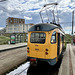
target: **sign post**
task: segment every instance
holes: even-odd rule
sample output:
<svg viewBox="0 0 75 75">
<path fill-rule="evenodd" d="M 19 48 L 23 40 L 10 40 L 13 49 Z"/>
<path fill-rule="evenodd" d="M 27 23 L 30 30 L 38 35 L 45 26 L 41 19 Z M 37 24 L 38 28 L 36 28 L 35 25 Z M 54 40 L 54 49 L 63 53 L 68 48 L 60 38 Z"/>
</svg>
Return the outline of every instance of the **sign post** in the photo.
<svg viewBox="0 0 75 75">
<path fill-rule="evenodd" d="M 14 34 L 10 36 L 10 42 L 11 44 L 15 44 L 16 42 L 16 38 Z"/>
</svg>

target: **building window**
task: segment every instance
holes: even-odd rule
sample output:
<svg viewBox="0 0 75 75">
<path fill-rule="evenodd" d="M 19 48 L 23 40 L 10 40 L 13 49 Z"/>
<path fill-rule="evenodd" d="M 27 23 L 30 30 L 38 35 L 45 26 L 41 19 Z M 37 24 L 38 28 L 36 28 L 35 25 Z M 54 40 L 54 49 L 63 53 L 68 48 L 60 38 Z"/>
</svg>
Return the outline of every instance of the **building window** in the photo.
<svg viewBox="0 0 75 75">
<path fill-rule="evenodd" d="M 12 28 L 8 28 L 8 30 L 12 30 Z"/>
<path fill-rule="evenodd" d="M 11 20 L 10 20 L 11 22 L 13 21 Z"/>
<path fill-rule="evenodd" d="M 8 33 L 13 33 L 13 31 L 8 31 Z"/>
</svg>

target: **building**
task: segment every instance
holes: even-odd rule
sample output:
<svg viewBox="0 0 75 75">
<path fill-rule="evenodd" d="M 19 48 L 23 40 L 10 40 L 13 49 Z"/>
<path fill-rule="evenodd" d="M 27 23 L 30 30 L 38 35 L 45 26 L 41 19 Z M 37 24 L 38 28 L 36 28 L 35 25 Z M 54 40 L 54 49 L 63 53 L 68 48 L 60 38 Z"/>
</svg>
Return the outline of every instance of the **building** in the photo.
<svg viewBox="0 0 75 75">
<path fill-rule="evenodd" d="M 8 17 L 6 20 L 6 33 L 23 33 L 24 31 L 25 19 L 18 18 Z"/>
<path fill-rule="evenodd" d="M 6 28 L 2 28 L 1 30 L 0 28 L 0 35 L 4 35 L 6 31 Z"/>
<path fill-rule="evenodd" d="M 9 16 L 6 20 L 6 33 L 28 33 L 29 28 L 33 25 L 35 24 L 25 24 L 25 19 L 16 18 L 10 17 Z"/>
<path fill-rule="evenodd" d="M 24 28 L 25 33 L 28 33 L 29 28 L 35 24 L 26 24 L 25 23 Z"/>
</svg>

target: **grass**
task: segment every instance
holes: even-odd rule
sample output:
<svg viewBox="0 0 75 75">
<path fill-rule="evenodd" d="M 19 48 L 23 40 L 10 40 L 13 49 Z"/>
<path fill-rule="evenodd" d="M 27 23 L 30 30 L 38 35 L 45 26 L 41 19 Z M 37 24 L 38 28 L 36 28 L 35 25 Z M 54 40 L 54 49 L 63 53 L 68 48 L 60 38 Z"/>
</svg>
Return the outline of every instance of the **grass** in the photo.
<svg viewBox="0 0 75 75">
<path fill-rule="evenodd" d="M 8 41 L 11 39 L 8 37 L 4 36 L 0 36 L 0 45 L 4 44 L 8 44 Z"/>
</svg>

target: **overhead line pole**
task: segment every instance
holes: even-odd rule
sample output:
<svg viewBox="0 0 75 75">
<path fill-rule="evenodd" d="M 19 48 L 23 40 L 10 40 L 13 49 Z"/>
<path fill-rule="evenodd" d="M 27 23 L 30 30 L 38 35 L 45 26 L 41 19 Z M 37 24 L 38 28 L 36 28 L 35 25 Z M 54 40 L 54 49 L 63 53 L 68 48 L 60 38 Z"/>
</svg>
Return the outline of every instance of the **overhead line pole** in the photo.
<svg viewBox="0 0 75 75">
<path fill-rule="evenodd" d="M 72 46 L 73 44 L 73 32 L 74 20 L 74 10 L 72 13 Z"/>
<path fill-rule="evenodd" d="M 74 10 L 72 13 L 72 34 L 73 36 L 73 32 L 74 20 Z"/>
</svg>

